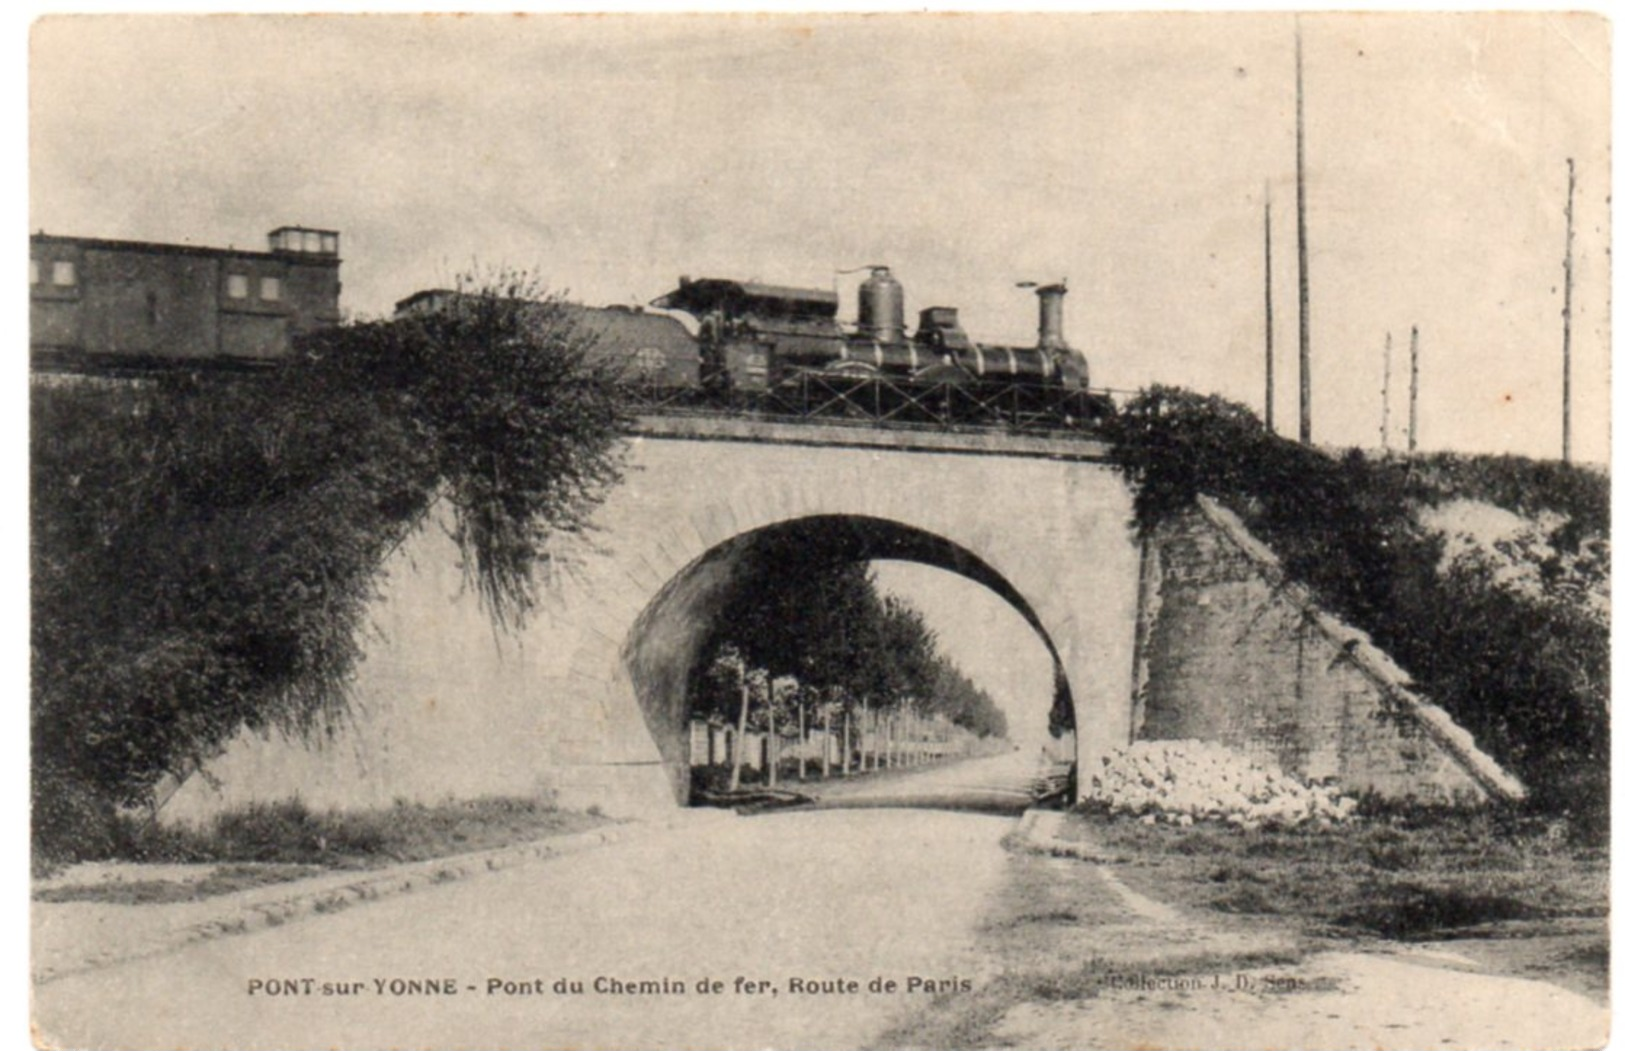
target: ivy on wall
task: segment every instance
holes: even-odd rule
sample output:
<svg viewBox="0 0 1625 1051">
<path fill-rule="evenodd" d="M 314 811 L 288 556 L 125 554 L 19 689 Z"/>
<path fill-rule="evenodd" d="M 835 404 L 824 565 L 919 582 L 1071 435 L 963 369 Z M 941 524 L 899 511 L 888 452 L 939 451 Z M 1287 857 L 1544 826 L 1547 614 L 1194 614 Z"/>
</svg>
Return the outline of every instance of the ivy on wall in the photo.
<svg viewBox="0 0 1625 1051">
<path fill-rule="evenodd" d="M 408 320 L 350 323 L 303 340 L 295 360 L 256 375 L 172 372 L 135 383 L 88 382 L 35 387 L 31 408 L 32 730 L 35 846 L 55 857 L 93 856 L 115 848 L 116 808 L 147 805 L 163 775 L 185 776 L 243 729 L 316 741 L 342 724 L 386 556 L 418 526 L 436 499 L 448 504 L 468 584 L 499 628 L 519 625 L 536 600 L 532 572 L 552 532 L 581 530 L 591 509 L 620 478 L 619 439 L 627 423 L 617 363 L 598 356 L 562 310 L 522 274 L 502 273 L 468 281 L 441 311 Z"/>
</svg>

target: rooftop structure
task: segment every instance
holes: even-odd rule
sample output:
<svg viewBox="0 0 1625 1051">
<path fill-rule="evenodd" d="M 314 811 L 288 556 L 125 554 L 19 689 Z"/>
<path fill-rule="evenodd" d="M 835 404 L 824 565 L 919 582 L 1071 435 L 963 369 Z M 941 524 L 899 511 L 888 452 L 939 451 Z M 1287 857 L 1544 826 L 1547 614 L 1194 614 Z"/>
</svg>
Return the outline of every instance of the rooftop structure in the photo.
<svg viewBox="0 0 1625 1051">
<path fill-rule="evenodd" d="M 31 361 L 35 370 L 88 372 L 151 369 L 177 365 L 253 366 L 288 356 L 296 336 L 340 321 L 339 234 L 335 231 L 285 225 L 270 232 L 266 251 L 53 235 L 42 232 L 30 236 Z"/>
</svg>

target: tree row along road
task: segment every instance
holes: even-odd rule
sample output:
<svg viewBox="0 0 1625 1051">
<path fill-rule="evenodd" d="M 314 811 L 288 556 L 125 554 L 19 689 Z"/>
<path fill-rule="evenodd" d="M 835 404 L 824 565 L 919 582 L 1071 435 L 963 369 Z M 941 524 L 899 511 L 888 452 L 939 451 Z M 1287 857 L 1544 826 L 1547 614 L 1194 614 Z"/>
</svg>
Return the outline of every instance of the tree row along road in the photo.
<svg viewBox="0 0 1625 1051">
<path fill-rule="evenodd" d="M 915 809 L 783 813 L 634 838 L 604 849 L 445 886 L 254 934 L 205 942 L 178 953 L 49 983 L 36 990 L 36 1016 L 43 1042 L 85 1047 L 419 1048 L 860 1047 L 906 1009 L 921 1006 L 948 983 L 983 981 L 968 950 L 973 928 L 1002 871 L 1001 837 L 1013 826 L 1009 817 Z M 1009 784 L 1020 755 L 958 764 L 907 780 L 989 786 Z"/>
</svg>

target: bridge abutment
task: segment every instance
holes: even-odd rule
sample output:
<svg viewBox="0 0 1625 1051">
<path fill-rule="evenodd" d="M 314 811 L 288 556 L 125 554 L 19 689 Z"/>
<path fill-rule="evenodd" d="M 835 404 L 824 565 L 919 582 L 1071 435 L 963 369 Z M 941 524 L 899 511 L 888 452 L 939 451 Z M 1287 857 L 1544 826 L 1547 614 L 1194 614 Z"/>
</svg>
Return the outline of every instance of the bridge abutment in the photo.
<svg viewBox="0 0 1625 1051">
<path fill-rule="evenodd" d="M 1522 786 L 1475 746 L 1473 739 L 1441 710 L 1412 691 L 1408 677 L 1363 634 L 1319 607 L 1302 587 L 1287 581 L 1272 553 L 1230 511 L 1204 497 L 1195 508 L 1159 525 L 1146 546 L 1133 719 L 1136 739 L 1198 739 L 1220 743 L 1271 763 L 1302 780 L 1331 781 L 1357 793 L 1446 804 L 1522 798 Z"/>
</svg>

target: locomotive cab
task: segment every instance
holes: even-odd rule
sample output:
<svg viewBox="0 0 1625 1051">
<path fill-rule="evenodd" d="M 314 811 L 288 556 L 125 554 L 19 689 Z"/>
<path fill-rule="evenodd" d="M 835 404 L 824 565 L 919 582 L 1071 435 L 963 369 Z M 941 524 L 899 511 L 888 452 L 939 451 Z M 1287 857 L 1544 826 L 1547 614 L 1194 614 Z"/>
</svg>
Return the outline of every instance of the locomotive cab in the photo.
<svg viewBox="0 0 1625 1051">
<path fill-rule="evenodd" d="M 711 389 L 767 392 L 780 384 L 790 368 L 818 368 L 840 357 L 844 339 L 835 318 L 839 302 L 835 292 L 712 278 L 693 280 L 683 276 L 677 288 L 654 301 L 654 306 L 687 312 L 699 320 L 702 369 L 705 385 Z"/>
</svg>

